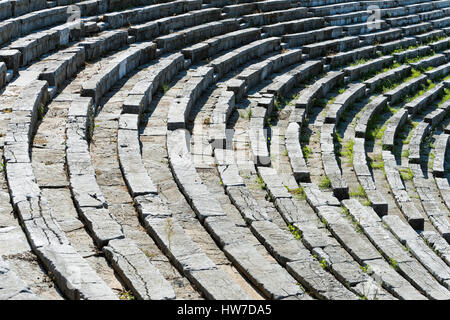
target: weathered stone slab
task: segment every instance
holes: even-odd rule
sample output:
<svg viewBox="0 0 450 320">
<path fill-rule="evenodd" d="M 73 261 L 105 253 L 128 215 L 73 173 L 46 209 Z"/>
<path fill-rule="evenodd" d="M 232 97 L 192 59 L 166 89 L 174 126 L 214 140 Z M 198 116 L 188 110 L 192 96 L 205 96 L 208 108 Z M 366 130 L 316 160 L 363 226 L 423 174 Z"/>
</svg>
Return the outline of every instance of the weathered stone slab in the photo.
<svg viewBox="0 0 450 320">
<path fill-rule="evenodd" d="M 268 191 L 273 200 L 280 198 L 292 198 L 292 195 L 289 193 L 284 185 L 282 180 L 275 169 L 271 168 L 262 167 L 258 167 L 258 172 L 265 184 Z"/>
<path fill-rule="evenodd" d="M 383 147 L 385 149 L 392 150 L 394 146 L 394 143 L 395 137 L 400 127 L 404 125 L 408 118 L 408 111 L 405 109 L 400 109 L 399 111 L 394 114 L 391 118 L 391 119 L 387 125 L 382 139 Z"/>
<path fill-rule="evenodd" d="M 421 233 L 421 236 L 432 249 L 443 259 L 446 264 L 450 266 L 450 245 L 437 233 L 433 231 L 425 231 Z"/>
<path fill-rule="evenodd" d="M 376 46 L 365 46 L 359 48 L 350 50 L 345 52 L 340 52 L 330 56 L 325 57 L 328 64 L 333 68 L 340 66 L 343 66 L 351 62 L 363 59 L 368 59 L 376 56 Z M 366 29 L 368 25 L 365 23 L 361 26 Z"/>
<path fill-rule="evenodd" d="M 48 268 L 49 272 L 53 274 L 62 292 L 70 299 L 79 300 L 77 299 L 90 300 L 117 300 L 118 298 L 112 291 L 91 268 L 85 260 L 69 245 L 59 245 L 53 244 L 43 247 L 37 248 L 36 250 L 39 257 Z"/>
<path fill-rule="evenodd" d="M 79 213 L 81 217 L 85 222 L 86 226 L 91 233 L 97 245 L 101 247 L 108 244 L 110 240 L 116 239 L 120 239 L 124 238 L 123 230 L 121 226 L 111 214 L 108 209 L 103 208 L 87 207 L 79 207 Z"/>
<path fill-rule="evenodd" d="M 221 56 L 210 63 L 214 70 L 220 77 L 224 75 L 233 69 L 237 66 L 242 64 L 252 58 L 256 56 L 260 56 L 264 54 L 272 51 L 279 47 L 280 43 L 280 39 L 275 37 L 259 40 L 252 43 L 239 48 L 233 51 Z"/>
<path fill-rule="evenodd" d="M 178 269 L 184 272 L 188 271 L 192 271 L 216 269 L 216 266 L 203 252 L 184 232 L 181 226 L 173 218 L 160 218 L 148 217 L 144 220 L 148 231 L 161 249 L 167 255 L 172 258 L 172 262 L 176 265 Z"/>
<path fill-rule="evenodd" d="M 300 298 L 305 294 L 296 283 L 295 279 L 291 277 L 288 273 L 277 264 L 270 263 L 259 254 L 253 246 L 243 246 L 239 244 L 224 246 L 224 251 L 227 256 L 236 266 L 243 273 L 267 296 L 277 300 L 290 297 L 295 297 Z"/>
<path fill-rule="evenodd" d="M 315 211 L 321 206 L 329 206 L 327 205 L 336 206 L 340 206 L 339 200 L 330 194 L 321 191 L 317 185 L 309 183 L 302 183 L 302 186 L 306 195 L 306 198 L 308 202 L 313 208 Z"/>
<path fill-rule="evenodd" d="M 168 300 L 175 299 L 175 294 L 170 284 L 161 274 L 156 267 L 151 264 L 146 256 L 136 245 L 133 241 L 126 239 L 114 240 L 109 241 L 108 245 L 103 248 L 105 254 L 111 262 L 114 268 L 126 282 L 127 286 L 131 289 L 136 297 L 141 300 Z"/>
<path fill-rule="evenodd" d="M 383 281 L 383 286 L 388 290 L 394 293 L 398 297 L 402 299 L 409 300 L 424 300 L 427 298 L 424 296 L 406 280 L 402 277 L 392 268 L 383 260 L 378 259 L 367 262 L 371 271 L 373 277 L 377 280 Z"/>
<path fill-rule="evenodd" d="M 216 300 L 250 300 L 247 294 L 235 283 L 221 270 L 217 269 L 211 269 L 209 270 L 199 270 L 190 271 L 188 276 L 191 280 L 205 295 L 207 299 Z"/>
<path fill-rule="evenodd" d="M 386 216 L 383 220 L 388 226 L 391 231 L 403 244 L 407 245 L 410 251 L 427 269 L 436 279 L 443 284 L 448 283 L 450 276 L 447 265 L 431 250 L 414 230 L 404 223 L 396 216 Z"/>
<path fill-rule="evenodd" d="M 119 128 L 118 135 L 118 151 L 120 164 L 123 175 L 131 194 L 135 197 L 139 195 L 152 194 L 150 193 L 156 194 L 158 190 L 149 176 L 147 171 L 144 167 L 140 150 L 139 137 L 136 123 L 136 130 L 126 130 Z M 132 127 L 137 119 L 133 119 Z M 128 114 L 131 116 L 138 116 L 136 115 Z M 122 119 L 123 113 L 120 118 Z"/>
<path fill-rule="evenodd" d="M 255 221 L 270 220 L 265 208 L 259 205 L 250 192 L 246 187 L 240 186 L 233 186 L 226 189 L 227 194 L 229 195 L 232 202 L 237 208 L 247 223 L 251 223 Z"/>
<path fill-rule="evenodd" d="M 301 284 L 305 286 L 318 297 L 326 297 L 335 294 L 343 298 L 352 299 L 356 298 L 353 294 L 346 290 L 344 286 L 334 279 L 329 273 L 325 272 L 319 264 L 317 260 L 313 259 L 309 252 L 301 246 L 300 242 L 287 233 L 284 232 L 271 222 L 265 221 L 252 223 L 251 228 L 253 232 L 265 246 L 275 257 L 278 261 L 287 266 L 288 272 L 296 278 Z"/>
<path fill-rule="evenodd" d="M 30 289 L 28 285 L 13 272 L 10 268 L 7 262 L 0 256 L 0 281 L 2 284 L 0 288 L 0 300 L 37 300 L 38 298 Z"/>
</svg>

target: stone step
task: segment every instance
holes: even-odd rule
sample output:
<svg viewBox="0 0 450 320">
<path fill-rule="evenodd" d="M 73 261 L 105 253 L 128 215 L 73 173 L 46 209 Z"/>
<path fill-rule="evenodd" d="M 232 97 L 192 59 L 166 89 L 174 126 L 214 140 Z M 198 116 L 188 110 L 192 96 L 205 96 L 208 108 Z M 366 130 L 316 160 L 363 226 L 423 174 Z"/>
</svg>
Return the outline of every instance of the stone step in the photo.
<svg viewBox="0 0 450 320">
<path fill-rule="evenodd" d="M 185 130 L 179 130 L 168 133 L 167 146 L 169 157 L 169 162 L 178 185 L 181 190 L 190 203 L 198 217 L 215 240 L 220 243 L 223 250 L 227 256 L 240 271 L 260 290 L 269 298 L 278 299 L 291 297 L 296 298 L 305 298 L 305 293 L 300 290 L 288 273 L 277 264 L 270 263 L 249 243 L 243 239 L 242 234 L 237 227 L 227 216 L 218 202 L 214 200 L 207 187 L 202 181 L 193 165 L 187 146 L 189 136 Z"/>
<path fill-rule="evenodd" d="M 387 225 L 392 233 L 396 236 L 397 239 L 408 247 L 410 252 L 417 258 L 434 277 L 448 289 L 449 285 L 449 271 L 447 266 L 425 243 L 421 238 L 413 229 L 403 222 L 396 216 L 384 216 L 383 220 Z"/>
<path fill-rule="evenodd" d="M 30 289 L 28 285 L 21 279 L 17 275 L 14 271 L 11 270 L 9 265 L 0 255 L 0 277 L 2 285 L 0 292 L 0 300 L 37 300 L 38 298 Z"/>
<path fill-rule="evenodd" d="M 11 158 L 6 165 L 7 176 L 13 205 L 15 210 L 23 223 L 24 227 L 33 250 L 43 263 L 47 270 L 55 276 L 55 281 L 61 291 L 70 299 L 118 299 L 115 295 L 70 244 L 64 233 L 56 222 L 46 199 L 42 195 L 39 187 L 36 182 L 29 156 L 19 158 Z M 48 85 L 46 81 L 32 81 L 23 91 L 19 99 L 21 103 L 21 107 L 14 108 L 13 114 L 18 113 L 11 120 L 11 125 L 6 137 L 12 137 L 6 139 L 11 154 L 18 154 L 25 147 L 27 151 L 36 125 L 38 108 L 39 104 L 44 104 L 49 100 L 47 91 Z"/>
</svg>

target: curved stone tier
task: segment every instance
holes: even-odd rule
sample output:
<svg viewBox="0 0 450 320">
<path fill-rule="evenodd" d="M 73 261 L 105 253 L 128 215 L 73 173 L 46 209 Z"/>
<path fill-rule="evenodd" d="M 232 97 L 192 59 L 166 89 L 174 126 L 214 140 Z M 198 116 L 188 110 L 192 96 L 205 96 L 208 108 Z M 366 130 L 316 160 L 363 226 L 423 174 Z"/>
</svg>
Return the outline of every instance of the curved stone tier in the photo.
<svg viewBox="0 0 450 320">
<path fill-rule="evenodd" d="M 367 1 L 335 0 L 238 0 L 55 0 L 0 0 L 0 142 L 3 170 L 0 175 L 0 300 L 63 299 L 128 299 L 151 300 L 186 299 L 390 300 L 403 299 L 450 299 L 450 195 L 448 157 L 450 94 L 450 0 Z"/>
</svg>

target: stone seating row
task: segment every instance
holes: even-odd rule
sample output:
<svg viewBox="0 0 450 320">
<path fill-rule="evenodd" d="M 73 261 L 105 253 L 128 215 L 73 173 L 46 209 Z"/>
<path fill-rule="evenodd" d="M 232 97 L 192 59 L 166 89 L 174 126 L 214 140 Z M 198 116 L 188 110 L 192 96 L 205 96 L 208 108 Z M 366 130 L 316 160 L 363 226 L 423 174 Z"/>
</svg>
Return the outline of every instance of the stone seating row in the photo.
<svg viewBox="0 0 450 320">
<path fill-rule="evenodd" d="M 295 5 L 289 0 L 272 0 L 270 1 L 263 1 L 244 3 L 231 5 L 223 7 L 223 11 L 227 16 L 232 17 L 237 17 L 250 14 L 256 11 L 266 12 L 270 11 L 291 9 Z"/>
<path fill-rule="evenodd" d="M 248 190 L 239 174 L 238 168 L 234 160 L 234 154 L 232 150 L 215 150 L 215 157 L 218 164 L 218 170 L 226 191 L 232 201 L 237 207 L 254 234 L 258 239 L 277 260 L 281 264 L 287 269 L 289 273 L 317 298 L 334 299 L 354 299 L 357 297 L 350 292 L 330 274 L 323 270 L 318 261 L 314 259 L 306 248 L 290 234 L 282 230 L 269 219 L 263 208 L 259 207 L 256 201 Z"/>
<path fill-rule="evenodd" d="M 300 108 L 305 109 L 306 113 L 308 113 L 312 106 L 315 100 L 325 97 L 328 92 L 334 87 L 338 84 L 343 82 L 344 80 L 345 73 L 341 71 L 331 71 L 323 77 L 316 81 L 310 86 L 301 91 L 298 98 L 296 99 L 295 104 L 296 108 Z"/>
<path fill-rule="evenodd" d="M 215 73 L 220 77 L 227 73 L 234 68 L 255 57 L 261 56 L 268 52 L 276 50 L 280 48 L 280 38 L 274 37 L 262 39 L 241 47 L 223 55 L 211 61 L 209 65 L 213 68 Z"/>
<path fill-rule="evenodd" d="M 446 63 L 446 64 L 439 66 L 429 71 L 426 71 L 425 74 L 430 79 L 434 81 L 438 80 L 438 79 L 446 77 L 450 72 L 450 63 Z"/>
<path fill-rule="evenodd" d="M 8 53 L 12 51 L 20 51 L 19 64 L 20 67 L 26 66 L 33 60 L 37 59 L 41 56 L 54 50 L 68 45 L 70 40 L 77 40 L 80 36 L 79 30 L 71 28 L 78 23 L 68 23 L 46 30 L 32 34 L 14 41 L 4 49 Z M 5 60 L 7 59 L 1 58 Z"/>
<path fill-rule="evenodd" d="M 324 27 L 325 22 L 322 18 L 314 17 L 307 18 L 296 20 L 291 20 L 274 24 L 269 25 L 265 25 L 261 27 L 263 33 L 269 37 L 278 36 L 283 36 L 281 35 L 296 33 L 309 31 Z"/>
<path fill-rule="evenodd" d="M 366 84 L 367 88 L 370 92 L 378 92 L 389 86 L 389 84 L 395 83 L 402 79 L 406 78 L 407 76 L 411 75 L 411 70 L 412 70 L 411 66 L 407 65 L 401 65 L 400 67 L 394 68 L 378 74 L 371 78 L 363 82 Z"/>
<path fill-rule="evenodd" d="M 341 208 L 330 206 L 321 206 L 317 208 L 317 215 L 327 221 L 327 226 L 345 249 L 350 252 L 353 257 L 361 264 L 366 265 L 375 272 L 379 268 L 386 270 L 391 268 L 374 246 L 363 236 L 354 229 L 349 221 L 345 219 L 341 212 Z M 436 299 L 448 299 L 449 292 L 435 280 L 426 272 L 421 278 L 415 277 L 413 281 L 427 296 Z M 389 216 L 385 216 L 384 219 Z"/>
<path fill-rule="evenodd" d="M 450 224 L 448 220 L 448 210 L 436 200 L 435 195 L 436 195 L 435 188 L 433 181 L 425 178 L 420 165 L 415 163 L 409 163 L 409 168 L 413 175 L 413 182 L 420 200 L 423 210 L 431 223 L 438 232 L 440 236 L 448 242 L 450 241 Z"/>
<path fill-rule="evenodd" d="M 15 210 L 23 223 L 28 239 L 35 254 L 40 258 L 47 270 L 55 276 L 55 281 L 61 291 L 70 299 L 117 299 L 115 295 L 98 276 L 70 244 L 54 218 L 47 201 L 42 195 L 34 175 L 29 155 L 29 147 L 37 120 L 38 107 L 48 101 L 48 85 L 46 81 L 32 81 L 27 83 L 26 87 L 16 101 L 16 105 L 13 109 L 11 120 L 5 142 L 5 153 L 6 169 L 12 202 Z M 74 271 L 81 276 L 73 277 Z"/>
<path fill-rule="evenodd" d="M 436 232 L 432 231 L 425 231 L 421 233 L 421 236 L 425 241 L 444 261 L 447 265 L 450 265 L 450 246 L 446 241 L 442 241 L 442 237 L 439 236 Z"/>
<path fill-rule="evenodd" d="M 68 22 L 76 22 L 71 20 L 74 13 L 76 14 L 68 5 L 69 3 L 62 4 L 58 6 L 47 8 L 41 10 L 35 11 L 37 9 L 41 9 L 40 6 L 41 0 L 33 1 L 26 0 L 24 1 L 15 1 L 15 3 L 20 3 L 24 11 L 22 11 L 20 16 L 8 19 L 0 22 L 0 44 L 4 44 L 19 37 L 24 36 L 33 31 L 40 30 L 59 24 L 62 24 Z M 76 6 L 79 8 L 80 16 L 91 16 L 105 13 L 108 9 L 108 5 L 113 4 L 107 0 L 88 0 L 86 1 L 77 1 Z M 30 11 L 29 13 L 22 15 L 28 8 Z M 44 6 L 47 7 L 47 2 Z"/>
<path fill-rule="evenodd" d="M 384 256 L 392 261 L 396 261 L 396 268 L 402 271 L 409 277 L 413 277 L 425 291 L 426 296 L 435 295 L 434 298 L 438 298 L 443 299 L 447 294 L 427 272 L 422 264 L 428 265 L 434 263 L 438 265 L 438 269 L 441 273 L 440 281 L 446 283 L 441 275 L 448 272 L 439 260 L 436 260 L 437 256 L 427 248 L 423 247 L 424 243 L 416 233 L 407 225 L 394 215 L 385 216 L 381 219 L 369 208 L 362 206 L 359 202 L 353 199 L 343 201 L 344 205 L 353 219 L 357 221 L 364 233 L 377 249 L 379 249 Z M 418 247 L 417 251 L 422 250 L 419 255 L 406 251 L 403 246 L 408 245 L 405 239 L 410 239 L 410 243 Z M 393 232 L 393 234 L 384 227 L 385 222 Z M 425 281 L 429 281 L 429 285 L 425 285 Z M 415 256 L 418 260 L 414 259 Z"/>
<path fill-rule="evenodd" d="M 348 67 L 343 69 L 345 73 L 349 78 L 350 81 L 354 81 L 361 78 L 364 75 L 374 71 L 381 70 L 388 66 L 392 64 L 395 58 L 391 56 L 383 56 L 378 58 L 371 60 L 363 64 Z"/>
<path fill-rule="evenodd" d="M 133 107 L 127 106 L 127 98 L 124 103 L 124 109 L 119 119 L 118 139 L 117 144 L 120 166 L 129 191 L 134 200 L 135 206 L 146 229 L 161 249 L 178 269 L 209 299 L 248 299 L 247 294 L 240 288 L 219 268 L 212 262 L 184 231 L 169 208 L 167 202 L 158 195 L 158 191 L 144 167 L 141 154 L 138 128 L 140 113 L 145 110 L 143 105 Z M 147 104 L 151 102 L 153 96 L 162 83 L 168 83 L 181 70 L 185 68 L 183 55 L 179 53 L 161 57 L 158 62 L 141 71 L 143 74 L 140 81 L 129 91 L 129 96 L 141 92 Z M 161 287 L 152 293 L 159 293 L 157 299 L 166 298 L 173 298 L 164 282 L 159 281 L 153 274 L 152 281 L 155 286 Z M 121 254 L 135 255 L 134 250 L 130 253 L 122 249 Z M 109 245 L 103 250 L 107 252 L 111 250 Z M 138 265 L 145 265 L 142 260 Z"/>
<path fill-rule="evenodd" d="M 126 31 L 107 31 L 96 37 L 90 38 L 76 44 L 66 49 L 61 50 L 39 61 L 27 69 L 32 77 L 38 79 L 47 80 L 52 88 L 49 92 L 53 95 L 63 83 L 67 79 L 68 79 L 87 61 L 91 61 L 96 59 L 108 51 L 115 50 L 123 46 L 127 43 L 127 35 Z M 0 58 L 6 61 L 6 82 L 9 82 L 22 64 L 24 59 L 22 52 L 24 52 L 27 60 L 37 58 L 45 52 L 35 50 L 33 47 L 27 46 L 8 50 L 0 50 Z M 42 38 L 50 41 L 54 40 L 54 44 L 48 48 L 42 45 L 37 46 L 43 50 L 46 52 L 49 48 L 64 46 L 66 42 L 61 45 L 59 37 L 48 37 L 48 33 L 44 33 Z M 36 39 L 39 45 L 42 39 Z M 26 64 L 31 63 L 28 60 Z"/>
<path fill-rule="evenodd" d="M 280 39 L 275 37 L 260 40 L 227 53 L 210 62 L 208 66 L 198 68 L 195 73 L 191 71 L 192 76 L 188 83 L 190 83 L 190 87 L 184 89 L 182 88 L 176 89 L 181 92 L 185 91 L 187 93 L 180 93 L 179 97 L 173 100 L 169 110 L 168 126 L 169 130 L 174 130 L 178 128 L 184 128 L 187 117 L 194 102 L 200 95 L 202 91 L 215 81 L 215 78 L 220 78 L 231 70 L 244 63 L 253 57 L 260 56 L 278 49 L 280 43 Z"/>
<path fill-rule="evenodd" d="M 421 85 L 425 83 L 428 78 L 427 75 L 423 74 L 419 76 L 402 83 L 394 88 L 384 93 L 384 94 L 388 99 L 389 103 L 392 105 L 399 101 L 403 96 L 405 96 L 414 91 Z"/>
<path fill-rule="evenodd" d="M 388 204 L 385 198 L 377 188 L 376 184 L 367 164 L 365 144 L 365 138 L 354 138 L 353 155 L 353 167 L 359 183 L 365 192 L 370 204 L 373 209 L 380 217 L 388 214 Z M 376 102 L 372 105 L 369 105 L 368 108 L 376 108 L 376 104 L 382 106 L 384 102 Z"/>
<path fill-rule="evenodd" d="M 318 60 L 310 60 L 302 63 L 298 66 L 289 71 L 277 76 L 273 79 L 271 84 L 266 87 L 263 92 L 269 93 L 279 97 L 283 96 L 289 92 L 293 88 L 297 86 L 301 83 L 307 79 L 311 78 L 321 73 L 323 69 L 323 65 L 322 61 Z"/>
<path fill-rule="evenodd" d="M 343 52 L 340 52 L 326 57 L 326 63 L 333 69 L 340 66 L 343 66 L 351 62 L 375 57 L 377 49 L 375 46 L 367 46 L 363 47 L 359 47 L 359 48 Z"/>
<path fill-rule="evenodd" d="M 400 217 L 392 215 L 383 217 L 383 221 L 385 222 L 389 229 L 400 242 L 408 247 L 409 251 L 430 273 L 436 280 L 442 284 L 442 286 L 448 289 L 449 285 L 449 271 L 447 266 L 430 247 L 428 247 L 421 237 L 407 224 L 401 221 Z"/>
<path fill-rule="evenodd" d="M 49 86 L 50 95 L 53 96 L 54 92 L 58 91 L 63 85 L 66 80 L 69 79 L 79 71 L 84 66 L 86 59 L 84 47 L 73 47 L 71 48 L 65 49 L 49 56 L 27 68 L 28 71 L 37 73 L 40 80 L 45 80 L 48 82 Z"/>
<path fill-rule="evenodd" d="M 335 124 L 339 122 L 340 117 L 345 111 L 349 107 L 354 103 L 364 97 L 366 93 L 366 85 L 361 83 L 357 84 L 350 84 L 346 90 L 342 94 L 338 95 L 331 106 L 330 106 L 325 118 L 325 123 Z"/>
<path fill-rule="evenodd" d="M 163 52 L 173 51 L 177 49 L 181 49 L 198 42 L 215 37 L 216 36 L 229 33 L 238 30 L 240 27 L 236 19 L 226 19 L 228 20 L 212 21 L 214 22 L 203 23 L 197 26 L 191 27 L 180 31 L 156 38 L 155 41 L 159 49 Z"/>
<path fill-rule="evenodd" d="M 17 17 L 30 12 L 46 9 L 47 7 L 47 1 L 45 0 L 30 1 L 30 0 L 21 1 L 11 0 L 0 1 L 0 19 L 4 20 L 13 17 Z"/>
<path fill-rule="evenodd" d="M 337 242 L 335 238 L 331 236 L 327 228 L 317 227 L 321 224 L 318 216 L 307 214 L 299 206 L 281 182 L 275 170 L 271 168 L 258 167 L 258 171 L 264 182 L 271 198 L 274 202 L 277 209 L 287 223 L 291 224 L 302 233 L 302 240 L 307 248 L 313 252 L 321 261 L 325 261 L 328 267 L 336 277 L 347 283 L 356 292 L 370 299 L 377 295 L 382 299 L 392 299 L 389 293 L 374 282 L 373 278 L 366 273 L 362 273 L 358 263 L 355 262 L 352 254 L 343 249 L 342 244 Z M 389 273 L 379 274 L 383 279 L 384 284 L 390 283 L 393 284 L 393 280 L 398 281 L 397 284 L 403 284 L 403 289 L 398 285 L 389 287 L 383 286 L 396 296 L 401 297 L 412 296 L 418 298 L 423 299 L 419 292 L 415 289 L 406 281 L 391 271 L 389 266 L 380 263 L 379 268 L 373 269 L 376 274 L 383 269 Z M 326 195 L 320 191 L 316 185 L 303 182 L 301 186 L 305 192 L 307 200 L 315 211 L 321 206 L 327 206 L 332 203 L 338 206 L 339 202 L 336 198 Z M 387 274 L 389 274 L 390 280 L 388 281 Z"/>
<path fill-rule="evenodd" d="M 445 55 L 443 54 L 436 54 L 432 56 L 427 58 L 422 59 L 419 61 L 409 64 L 414 68 L 420 70 L 424 70 L 431 67 L 431 68 L 436 67 L 442 65 L 447 61 Z"/>
<path fill-rule="evenodd" d="M 431 48 L 428 46 L 420 46 L 420 47 L 404 50 L 400 52 L 396 52 L 393 54 L 396 61 L 403 63 L 404 61 L 424 56 L 426 56 L 432 53 Z"/>
<path fill-rule="evenodd" d="M 432 102 L 442 95 L 444 91 L 444 87 L 443 84 L 439 84 L 434 87 L 418 97 L 412 101 L 404 105 L 404 107 L 408 112 L 408 114 L 413 115 L 425 108 L 429 106 Z"/>
<path fill-rule="evenodd" d="M 37 300 L 38 298 L 30 289 L 28 285 L 21 279 L 18 276 L 13 270 L 11 270 L 9 265 L 0 255 L 0 279 L 2 284 L 2 288 L 0 290 L 0 299 L 4 301 L 9 300 Z"/>
<path fill-rule="evenodd" d="M 440 135 L 436 141 L 435 146 L 435 156 L 433 164 L 433 175 L 441 178 L 445 176 L 445 156 L 446 156 L 449 139 L 449 135 L 445 133 L 444 133 Z"/>
<path fill-rule="evenodd" d="M 284 34 L 282 37 L 282 41 L 286 43 L 291 47 L 304 46 L 302 45 L 313 44 L 316 42 L 330 40 L 340 38 L 343 34 L 343 28 L 338 26 L 323 27 L 319 25 L 311 30 L 298 33 Z"/>
<path fill-rule="evenodd" d="M 370 33 L 361 35 L 359 35 L 360 40 L 361 40 L 364 45 L 370 45 L 376 43 L 383 43 L 400 39 L 403 35 L 402 29 L 398 28 L 388 28 L 390 29 Z"/>
<path fill-rule="evenodd" d="M 405 187 L 400 174 L 397 168 L 397 164 L 394 156 L 390 151 L 386 150 L 382 152 L 386 177 L 387 180 L 396 202 L 398 206 L 401 210 L 405 217 L 408 223 L 416 230 L 423 230 L 424 226 L 424 218 L 415 205 L 408 194 Z"/>
<path fill-rule="evenodd" d="M 89 150 L 89 139 L 94 114 L 92 99 L 78 96 L 72 102 L 69 110 L 66 128 L 66 154 L 71 192 L 78 212 L 98 247 L 103 251 L 115 270 L 138 299 L 175 299 L 175 294 L 169 282 L 163 278 L 158 269 L 153 266 L 145 255 L 132 240 L 125 238 L 122 227 L 108 209 L 108 205 L 98 185 Z"/>
<path fill-rule="evenodd" d="M 104 251 L 106 256 L 128 287 L 132 290 L 134 295 L 140 299 L 174 299 L 175 295 L 169 283 L 164 279 L 156 268 L 150 264 L 146 256 L 136 245 L 133 241 L 124 238 L 122 228 L 111 215 L 107 208 L 108 206 L 97 183 L 95 173 L 90 156 L 88 142 L 93 126 L 93 111 L 92 98 L 70 96 L 71 105 L 69 111 L 66 132 L 67 138 L 66 147 L 67 165 L 71 190 L 77 210 L 98 247 Z M 113 61 L 121 60 L 117 58 L 126 56 L 119 52 Z M 68 97 L 57 97 L 55 101 L 66 101 Z M 143 57 L 141 64 L 147 62 Z M 134 47 L 128 50 L 133 51 Z"/>
<path fill-rule="evenodd" d="M 152 97 L 156 92 L 159 89 L 168 84 L 174 75 L 179 73 L 185 66 L 185 61 L 183 55 L 180 53 L 175 53 L 166 56 L 162 56 L 157 63 L 147 68 L 148 72 L 144 74 L 137 84 L 131 89 L 127 96 L 123 105 L 123 109 L 124 113 L 130 113 L 141 114 L 152 101 Z"/>
<path fill-rule="evenodd" d="M 256 13 L 251 14 L 242 16 L 243 21 L 244 20 L 248 27 L 255 27 L 265 25 L 273 24 L 286 21 L 302 19 L 308 16 L 307 12 L 307 8 L 301 7 L 296 8 L 288 9 L 272 11 L 268 12 Z"/>
<path fill-rule="evenodd" d="M 156 45 L 153 43 L 142 43 L 140 44 L 132 45 L 129 50 L 125 51 L 111 61 L 108 62 L 108 66 L 104 68 L 97 74 L 96 74 L 82 85 L 82 90 L 81 95 L 85 97 L 92 97 L 95 104 L 98 104 L 101 98 L 116 82 L 138 66 L 143 64 L 153 59 L 156 53 Z"/>
<path fill-rule="evenodd" d="M 328 123 L 324 123 L 321 129 L 320 139 L 320 143 L 322 162 L 326 177 L 330 180 L 331 187 L 333 191 L 334 196 L 339 199 L 345 199 L 349 197 L 349 188 L 347 183 L 343 177 L 341 169 L 337 161 L 335 153 L 334 146 L 335 125 Z"/>
<path fill-rule="evenodd" d="M 274 299 L 292 298 L 297 299 L 308 299 L 307 295 L 296 285 L 296 281 L 282 268 L 278 264 L 270 263 L 249 243 L 245 240 L 242 232 L 227 216 L 218 202 L 214 198 L 198 174 L 193 164 L 188 148 L 189 134 L 184 129 L 168 132 L 167 145 L 169 157 L 169 162 L 178 185 L 180 189 L 186 197 L 200 220 L 207 230 L 220 246 L 227 256 L 240 271 L 246 275 L 255 286 L 269 298 Z"/>
<path fill-rule="evenodd" d="M 138 25 L 131 28 L 128 30 L 139 30 L 139 24 L 148 21 L 149 21 L 167 18 L 169 23 L 171 16 L 175 17 L 180 16 L 194 10 L 201 10 L 201 1 L 197 0 L 178 0 L 165 3 L 159 3 L 141 7 L 133 8 L 117 12 L 105 13 L 102 20 L 110 27 L 108 28 L 117 29 L 125 26 L 134 25 Z M 204 11 L 210 13 L 219 11 L 221 10 L 212 8 Z M 137 40 L 141 42 L 141 39 Z M 216 17 L 218 17 L 216 12 Z"/>
<path fill-rule="evenodd" d="M 169 34 L 177 30 L 197 26 L 202 24 L 220 20 L 221 18 L 221 14 L 220 9 L 212 8 L 207 9 L 195 10 L 181 14 L 172 16 L 163 16 L 156 20 L 151 20 L 148 22 L 141 24 L 134 24 L 128 28 L 128 33 L 138 41 L 148 40 L 156 38 L 160 36 Z M 117 26 L 113 24 L 112 28 L 117 28 Z M 147 19 L 142 21 L 148 21 Z"/>
<path fill-rule="evenodd" d="M 248 44 L 253 41 L 260 40 L 261 38 L 261 33 L 260 29 L 256 28 L 249 28 L 245 29 L 239 30 L 219 36 L 217 36 L 212 38 L 183 49 L 181 51 L 187 59 L 190 59 L 193 63 L 213 56 L 218 52 L 241 46 Z"/>
<path fill-rule="evenodd" d="M 450 192 L 450 186 L 447 178 L 443 177 L 443 178 L 434 176 L 435 180 L 435 181 L 440 194 L 441 194 L 442 200 L 443 198 L 445 204 L 448 209 L 450 208 L 450 202 L 449 198 Z"/>
<path fill-rule="evenodd" d="M 289 120 L 289 124 L 285 134 L 285 141 L 288 154 L 294 177 L 297 182 L 308 182 L 310 178 L 309 169 L 306 164 L 300 142 L 302 126 L 306 116 L 315 101 L 323 97 L 338 83 L 344 81 L 344 72 L 333 72 L 328 73 L 313 84 L 301 91 L 295 102 L 295 108 L 291 113 Z"/>
<path fill-rule="evenodd" d="M 242 98 L 250 89 L 273 73 L 277 72 L 284 68 L 297 64 L 302 60 L 302 53 L 300 49 L 290 50 L 284 53 L 277 54 L 269 57 L 263 61 L 251 65 L 243 70 L 236 76 L 225 83 L 227 91 L 223 91 L 213 112 L 211 120 L 209 140 L 213 148 L 225 148 L 227 145 L 226 130 L 226 124 L 229 117 L 234 108 L 236 102 L 239 102 Z"/>
<path fill-rule="evenodd" d="M 251 102 L 251 112 L 249 133 L 250 147 L 252 154 L 252 160 L 256 165 L 265 166 L 271 166 L 271 161 L 270 152 L 268 146 L 268 131 L 265 127 L 268 118 L 272 112 L 275 100 L 275 96 L 271 93 L 258 93 L 248 97 Z"/>
</svg>

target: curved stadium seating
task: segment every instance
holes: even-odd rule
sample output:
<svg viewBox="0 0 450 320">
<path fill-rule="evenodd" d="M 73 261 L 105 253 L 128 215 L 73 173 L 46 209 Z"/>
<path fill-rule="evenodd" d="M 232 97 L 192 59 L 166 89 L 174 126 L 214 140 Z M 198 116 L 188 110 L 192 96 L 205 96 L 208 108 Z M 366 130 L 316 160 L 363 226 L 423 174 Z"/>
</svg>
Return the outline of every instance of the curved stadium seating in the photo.
<svg viewBox="0 0 450 320">
<path fill-rule="evenodd" d="M 0 4 L 0 139 L 2 162 L 0 201 L 0 282 L 0 299 L 134 299 L 146 300 L 193 299 L 398 300 L 450 300 L 450 200 L 448 143 L 450 130 L 450 0 L 409 0 L 359 1 L 333 0 L 163 0 L 88 0 L 26 1 L 2 0 Z"/>
</svg>

